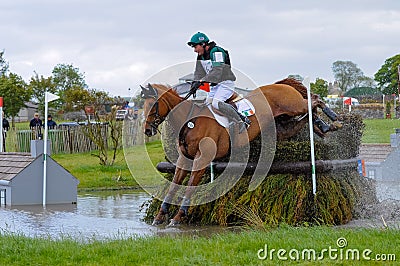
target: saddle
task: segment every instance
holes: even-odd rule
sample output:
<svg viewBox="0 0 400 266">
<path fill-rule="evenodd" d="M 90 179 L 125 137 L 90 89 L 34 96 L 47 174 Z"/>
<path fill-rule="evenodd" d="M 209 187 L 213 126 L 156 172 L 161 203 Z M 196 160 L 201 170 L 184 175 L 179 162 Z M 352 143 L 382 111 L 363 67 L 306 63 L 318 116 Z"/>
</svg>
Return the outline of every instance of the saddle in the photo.
<svg viewBox="0 0 400 266">
<path fill-rule="evenodd" d="M 234 92 L 234 93 L 230 98 L 225 101 L 225 103 L 232 105 L 238 112 L 245 116 L 251 116 L 255 114 L 255 109 L 251 102 L 248 100 L 239 95 L 238 93 Z M 214 117 L 221 126 L 228 128 L 229 126 L 229 119 L 223 114 L 220 111 L 213 108 L 212 105 L 207 105 L 207 106 L 213 115 Z"/>
<path fill-rule="evenodd" d="M 231 97 L 226 100 L 225 102 L 232 105 L 236 108 L 236 104 L 235 104 L 236 102 L 241 100 L 242 99 L 244 98 L 241 96 L 236 92 L 234 92 Z"/>
</svg>

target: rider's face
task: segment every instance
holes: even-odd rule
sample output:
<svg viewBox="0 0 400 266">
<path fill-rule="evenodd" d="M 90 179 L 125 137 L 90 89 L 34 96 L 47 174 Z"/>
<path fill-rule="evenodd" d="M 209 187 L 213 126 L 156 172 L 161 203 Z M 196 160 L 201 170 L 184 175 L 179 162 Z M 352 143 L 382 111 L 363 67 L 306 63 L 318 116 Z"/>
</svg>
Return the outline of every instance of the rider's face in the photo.
<svg viewBox="0 0 400 266">
<path fill-rule="evenodd" d="M 194 52 L 198 54 L 199 55 L 203 55 L 204 53 L 205 48 L 201 45 L 199 44 L 196 45 L 192 48 L 194 48 Z"/>
</svg>

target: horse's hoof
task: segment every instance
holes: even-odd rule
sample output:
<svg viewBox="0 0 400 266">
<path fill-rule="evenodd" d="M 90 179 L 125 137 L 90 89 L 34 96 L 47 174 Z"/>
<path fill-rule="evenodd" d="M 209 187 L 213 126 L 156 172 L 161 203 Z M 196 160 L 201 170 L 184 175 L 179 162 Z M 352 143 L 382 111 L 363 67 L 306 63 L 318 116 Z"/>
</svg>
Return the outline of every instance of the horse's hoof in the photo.
<svg viewBox="0 0 400 266">
<path fill-rule="evenodd" d="M 343 124 L 341 122 L 337 121 L 336 121 L 332 124 L 335 128 L 336 126 L 336 129 L 339 129 L 343 127 Z"/>
<path fill-rule="evenodd" d="M 155 226 L 163 224 L 164 221 L 162 220 L 154 219 L 152 225 L 153 226 Z"/>
<path fill-rule="evenodd" d="M 176 227 L 180 225 L 181 223 L 181 222 L 177 220 L 171 219 L 170 224 L 169 222 L 168 227 Z"/>
</svg>

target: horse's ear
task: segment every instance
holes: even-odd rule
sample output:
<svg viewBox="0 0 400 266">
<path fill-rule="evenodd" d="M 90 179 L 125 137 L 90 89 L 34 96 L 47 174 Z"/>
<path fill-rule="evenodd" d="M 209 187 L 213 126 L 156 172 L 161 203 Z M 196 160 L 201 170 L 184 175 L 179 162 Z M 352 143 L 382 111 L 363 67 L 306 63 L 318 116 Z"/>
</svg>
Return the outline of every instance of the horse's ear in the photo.
<svg viewBox="0 0 400 266">
<path fill-rule="evenodd" d="M 140 84 L 141 90 L 141 98 L 147 98 L 148 96 L 149 89 L 145 87 L 144 87 L 141 85 Z"/>
<path fill-rule="evenodd" d="M 140 85 L 141 89 L 141 98 L 153 98 L 157 97 L 157 91 L 150 85 L 152 84 L 148 84 L 147 88 Z"/>
<path fill-rule="evenodd" d="M 152 86 L 149 82 L 148 84 L 149 92 L 149 96 L 152 97 L 156 98 L 158 93 L 157 94 L 157 90 L 154 88 Z"/>
</svg>

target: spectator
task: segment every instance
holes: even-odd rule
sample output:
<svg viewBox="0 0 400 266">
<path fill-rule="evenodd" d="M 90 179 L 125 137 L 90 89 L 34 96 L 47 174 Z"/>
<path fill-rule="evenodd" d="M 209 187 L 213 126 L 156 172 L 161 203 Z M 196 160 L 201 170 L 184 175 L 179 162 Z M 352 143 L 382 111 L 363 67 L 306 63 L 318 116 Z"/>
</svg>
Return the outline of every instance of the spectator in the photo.
<svg viewBox="0 0 400 266">
<path fill-rule="evenodd" d="M 36 113 L 35 112 L 34 117 L 30 122 L 30 128 L 32 129 L 36 129 L 38 127 L 42 127 L 43 125 L 38 113 Z"/>
<path fill-rule="evenodd" d="M 136 120 L 138 116 L 138 111 L 136 108 L 135 111 L 130 108 L 129 108 L 127 113 L 125 117 L 125 120 L 132 121 L 132 120 Z"/>
<path fill-rule="evenodd" d="M 41 119 L 39 119 L 39 114 L 35 112 L 34 117 L 30 122 L 30 128 L 34 134 L 33 137 L 33 139 L 42 139 L 41 127 L 43 126 Z"/>
<path fill-rule="evenodd" d="M 4 113 L 3 111 L 3 119 L 2 124 L 3 122 L 3 128 L 4 132 L 9 131 L 10 128 L 9 121 L 5 118 Z"/>
<path fill-rule="evenodd" d="M 50 115 L 48 115 L 47 121 L 47 125 L 48 129 L 55 129 L 55 128 L 57 125 L 55 121 L 53 119 L 52 121 L 52 116 Z"/>
<path fill-rule="evenodd" d="M 4 112 L 2 113 L 3 117 L 3 122 L 2 120 L 3 126 L 2 124 L 3 128 L 3 150 L 1 151 L 6 152 L 6 147 L 5 143 L 7 135 L 7 132 L 10 128 L 9 121 L 5 118 L 4 113 Z"/>
</svg>

